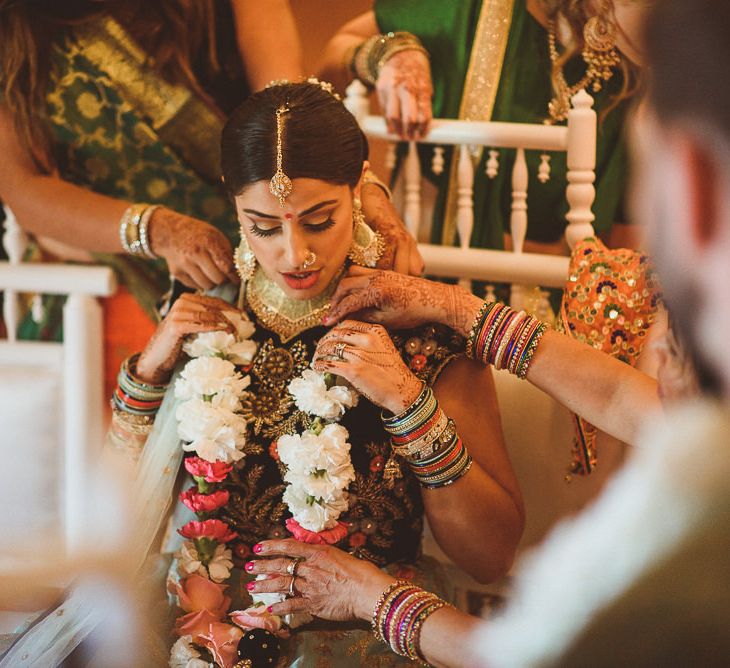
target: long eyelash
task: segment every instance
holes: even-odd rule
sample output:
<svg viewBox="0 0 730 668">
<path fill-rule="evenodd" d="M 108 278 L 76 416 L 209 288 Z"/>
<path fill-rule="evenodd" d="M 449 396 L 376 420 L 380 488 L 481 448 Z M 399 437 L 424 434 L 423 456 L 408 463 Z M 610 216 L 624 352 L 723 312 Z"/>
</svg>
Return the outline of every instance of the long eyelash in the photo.
<svg viewBox="0 0 730 668">
<path fill-rule="evenodd" d="M 323 232 L 329 229 L 334 226 L 336 222 L 333 218 L 329 217 L 325 222 L 314 225 L 304 225 L 308 230 L 315 233 Z"/>
<path fill-rule="evenodd" d="M 264 238 L 272 236 L 278 232 L 280 228 L 264 229 L 260 228 L 253 223 L 250 227 L 251 233 L 259 237 L 264 237 Z"/>
</svg>

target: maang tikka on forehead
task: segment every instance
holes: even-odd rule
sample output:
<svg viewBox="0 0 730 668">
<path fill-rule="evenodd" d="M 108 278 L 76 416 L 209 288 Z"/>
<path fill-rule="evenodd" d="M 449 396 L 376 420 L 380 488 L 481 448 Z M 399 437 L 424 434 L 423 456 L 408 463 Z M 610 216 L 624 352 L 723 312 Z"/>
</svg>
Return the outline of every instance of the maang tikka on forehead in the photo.
<svg viewBox="0 0 730 668">
<path fill-rule="evenodd" d="M 287 105 L 283 105 L 276 110 L 276 171 L 270 182 L 269 188 L 272 195 L 278 199 L 281 207 L 284 208 L 286 198 L 291 194 L 293 187 L 291 179 L 285 174 L 282 167 L 283 163 L 283 145 L 284 115 L 290 111 Z"/>
</svg>

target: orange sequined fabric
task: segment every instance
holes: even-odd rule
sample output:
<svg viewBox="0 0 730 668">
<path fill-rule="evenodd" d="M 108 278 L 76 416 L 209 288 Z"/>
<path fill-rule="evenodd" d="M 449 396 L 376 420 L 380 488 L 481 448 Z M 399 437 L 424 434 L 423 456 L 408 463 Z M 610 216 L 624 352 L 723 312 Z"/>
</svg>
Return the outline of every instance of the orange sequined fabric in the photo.
<svg viewBox="0 0 730 668">
<path fill-rule="evenodd" d="M 641 353 L 649 329 L 655 318 L 661 298 L 658 282 L 647 256 L 629 249 L 609 249 L 597 238 L 589 238 L 576 245 L 572 255 L 562 303 L 558 327 L 578 340 L 633 366 Z M 576 433 L 572 473 L 590 474 L 596 464 L 595 440 L 597 432 L 596 427 L 575 415 Z"/>
</svg>

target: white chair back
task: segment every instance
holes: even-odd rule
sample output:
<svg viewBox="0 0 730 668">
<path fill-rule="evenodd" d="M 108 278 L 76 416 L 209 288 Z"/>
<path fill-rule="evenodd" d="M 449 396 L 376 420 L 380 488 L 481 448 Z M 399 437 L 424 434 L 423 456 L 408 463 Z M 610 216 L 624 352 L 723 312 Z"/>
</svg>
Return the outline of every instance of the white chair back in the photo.
<svg viewBox="0 0 730 668">
<path fill-rule="evenodd" d="M 0 341 L 0 459 L 11 463 L 3 485 L 13 485 L 19 496 L 7 495 L 22 501 L 16 514 L 3 513 L 2 521 L 10 526 L 0 529 L 1 535 L 15 535 L 5 531 L 11 528 L 31 537 L 37 529 L 47 545 L 50 536 L 57 536 L 59 544 L 71 554 L 80 543 L 87 502 L 86 488 L 88 468 L 93 450 L 100 447 L 104 437 L 102 311 L 96 297 L 112 295 L 116 289 L 115 274 L 107 267 L 22 262 L 29 241 L 7 207 L 3 244 L 10 261 L 0 262 L 0 289 L 3 293 L 3 316 L 8 338 Z M 16 331 L 27 310 L 22 295 L 46 294 L 67 296 L 63 312 L 63 343 L 18 340 Z M 31 300 L 37 307 L 37 298 Z"/>
</svg>

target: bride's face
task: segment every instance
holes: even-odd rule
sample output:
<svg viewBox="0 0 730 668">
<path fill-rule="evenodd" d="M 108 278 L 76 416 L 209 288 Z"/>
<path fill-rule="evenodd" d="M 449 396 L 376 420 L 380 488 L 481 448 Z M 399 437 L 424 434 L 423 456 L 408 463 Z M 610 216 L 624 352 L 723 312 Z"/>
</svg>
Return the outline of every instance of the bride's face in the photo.
<svg viewBox="0 0 730 668">
<path fill-rule="evenodd" d="M 282 207 L 270 193 L 268 181 L 260 181 L 251 185 L 235 198 L 236 209 L 242 231 L 265 274 L 280 286 L 288 296 L 294 299 L 310 299 L 322 293 L 344 265 L 353 237 L 352 205 L 355 194 L 347 185 L 336 185 L 310 178 L 293 179 L 293 189 Z M 312 260 L 312 252 L 315 257 L 311 265 L 307 266 L 306 259 Z"/>
</svg>

